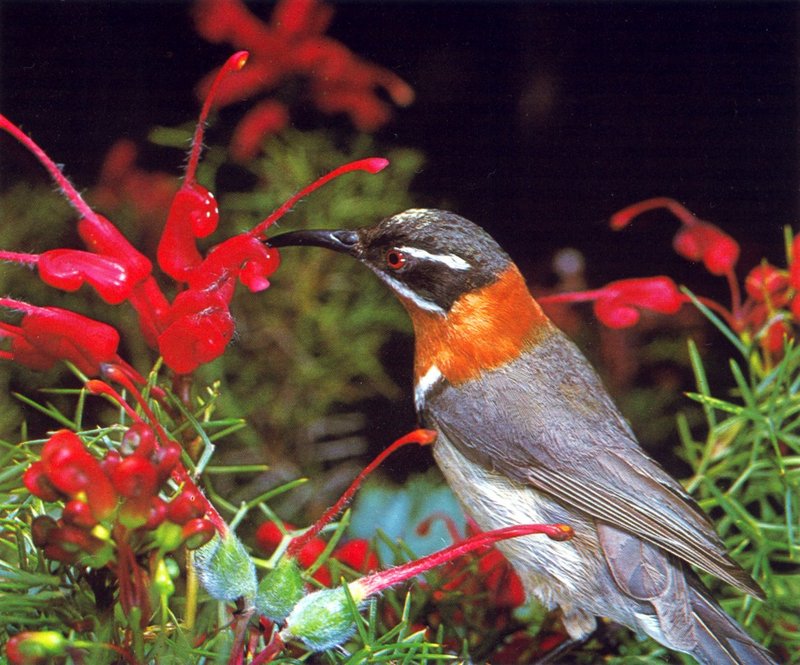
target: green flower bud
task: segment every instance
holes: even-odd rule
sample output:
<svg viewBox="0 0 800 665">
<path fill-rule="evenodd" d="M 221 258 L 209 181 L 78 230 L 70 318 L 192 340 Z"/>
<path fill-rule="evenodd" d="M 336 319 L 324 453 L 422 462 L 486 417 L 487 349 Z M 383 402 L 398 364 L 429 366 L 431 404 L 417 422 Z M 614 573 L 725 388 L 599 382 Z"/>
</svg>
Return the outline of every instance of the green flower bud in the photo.
<svg viewBox="0 0 800 665">
<path fill-rule="evenodd" d="M 172 522 L 164 521 L 154 530 L 153 538 L 158 545 L 161 552 L 171 552 L 177 549 L 183 542 L 183 535 L 181 526 Z"/>
<path fill-rule="evenodd" d="M 278 562 L 277 566 L 266 574 L 259 583 L 254 604 L 258 612 L 276 622 L 282 622 L 296 605 L 303 598 L 305 591 L 305 586 L 299 567 L 293 558 L 285 557 Z"/>
<path fill-rule="evenodd" d="M 252 598 L 256 595 L 257 581 L 255 567 L 244 547 L 234 534 L 229 532 L 223 536 L 218 535 L 205 545 L 195 550 L 195 565 L 200 581 L 212 597 L 219 600 L 233 600 L 243 596 Z"/>
<path fill-rule="evenodd" d="M 313 651 L 321 651 L 335 647 L 346 641 L 355 631 L 355 618 L 343 586 L 333 589 L 324 589 L 310 594 L 301 599 L 287 617 L 283 637 L 298 639 Z M 358 604 L 363 598 L 354 595 L 353 600 Z"/>
</svg>

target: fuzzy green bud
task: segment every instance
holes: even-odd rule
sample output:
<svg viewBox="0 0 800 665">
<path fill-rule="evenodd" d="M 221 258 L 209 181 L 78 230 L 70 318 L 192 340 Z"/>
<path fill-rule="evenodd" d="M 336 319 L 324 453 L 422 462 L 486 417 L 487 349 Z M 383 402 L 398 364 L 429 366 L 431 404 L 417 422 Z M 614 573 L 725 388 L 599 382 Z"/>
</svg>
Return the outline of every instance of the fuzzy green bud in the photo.
<svg viewBox="0 0 800 665">
<path fill-rule="evenodd" d="M 261 614 L 276 622 L 282 622 L 305 594 L 305 585 L 299 567 L 293 558 L 285 557 L 278 562 L 276 567 L 268 572 L 260 581 L 254 603 L 257 611 Z"/>
<path fill-rule="evenodd" d="M 205 545 L 195 550 L 194 560 L 199 579 L 211 596 L 218 600 L 234 600 L 240 597 L 254 598 L 256 592 L 257 582 L 255 567 L 250 557 L 241 542 L 229 531 L 223 536 L 218 535 Z"/>
<path fill-rule="evenodd" d="M 334 589 L 324 589 L 310 594 L 301 599 L 287 617 L 283 637 L 287 639 L 298 639 L 313 651 L 322 651 L 341 645 L 355 632 L 355 618 L 344 588 L 339 587 Z M 354 594 L 353 600 L 358 606 L 364 597 Z M 357 586 L 350 591 L 358 591 Z"/>
</svg>

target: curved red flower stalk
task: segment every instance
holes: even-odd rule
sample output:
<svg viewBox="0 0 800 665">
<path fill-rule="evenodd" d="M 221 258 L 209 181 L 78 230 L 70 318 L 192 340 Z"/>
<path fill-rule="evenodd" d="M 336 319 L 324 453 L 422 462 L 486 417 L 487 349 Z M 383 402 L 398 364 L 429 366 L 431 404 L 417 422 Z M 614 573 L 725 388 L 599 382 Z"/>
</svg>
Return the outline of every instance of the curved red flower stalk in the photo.
<svg viewBox="0 0 800 665">
<path fill-rule="evenodd" d="M 186 282 L 189 273 L 203 262 L 203 258 L 196 245 L 196 238 L 206 237 L 216 229 L 219 221 L 219 210 L 213 194 L 206 188 L 196 182 L 195 175 L 201 151 L 205 123 L 221 81 L 231 73 L 241 70 L 247 60 L 249 54 L 245 51 L 239 51 L 231 56 L 218 72 L 203 104 L 193 139 L 191 150 L 183 184 L 174 196 L 157 249 L 157 258 L 159 265 L 164 272 L 177 281 Z"/>
<path fill-rule="evenodd" d="M 87 204 L 58 167 L 35 142 L 0 113 L 0 129 L 3 129 L 13 136 L 32 153 L 50 174 L 72 206 L 83 216 L 89 218 L 97 215 Z"/>
<path fill-rule="evenodd" d="M 369 575 L 349 583 L 349 588 L 354 600 L 358 602 L 387 588 L 403 582 L 440 565 L 485 546 L 493 544 L 501 540 L 536 534 L 543 534 L 556 541 L 570 540 L 574 535 L 573 527 L 563 524 L 531 524 L 529 525 L 516 525 L 474 535 L 458 543 L 444 549 L 411 562 Z"/>
<path fill-rule="evenodd" d="M 262 236 L 266 229 L 285 214 L 295 203 L 328 182 L 344 174 L 355 171 L 364 171 L 371 174 L 376 174 L 388 166 L 389 161 L 384 158 L 373 157 L 359 160 L 343 165 L 333 170 L 302 189 L 286 201 L 265 219 L 248 232 L 251 236 Z"/>
<path fill-rule="evenodd" d="M 730 236 L 715 225 L 700 219 L 676 200 L 666 197 L 657 197 L 631 205 L 616 213 L 610 218 L 611 229 L 618 230 L 625 227 L 636 217 L 651 210 L 664 208 L 668 210 L 680 220 L 683 226 L 673 239 L 673 247 L 678 254 L 692 261 L 702 261 L 708 271 L 717 276 L 725 276 L 731 293 L 731 310 L 736 321 L 741 317 L 741 292 L 735 273 L 735 268 L 740 252 L 739 244 Z"/>
<path fill-rule="evenodd" d="M 230 74 L 241 70 L 245 65 L 249 57 L 249 52 L 245 50 L 240 50 L 229 57 L 218 71 L 205 98 L 192 141 L 192 147 L 186 169 L 185 181 L 193 181 L 202 148 L 205 124 L 217 94 L 221 82 Z"/>
<path fill-rule="evenodd" d="M 304 547 L 319 534 L 321 530 L 347 506 L 356 492 L 367 476 L 373 472 L 384 460 L 403 446 L 413 443 L 423 446 L 429 445 L 435 441 L 437 435 L 435 431 L 424 429 L 417 429 L 396 440 L 378 455 L 357 476 L 333 506 L 328 509 L 307 531 L 292 540 L 287 549 L 287 556 L 295 558 Z"/>
</svg>

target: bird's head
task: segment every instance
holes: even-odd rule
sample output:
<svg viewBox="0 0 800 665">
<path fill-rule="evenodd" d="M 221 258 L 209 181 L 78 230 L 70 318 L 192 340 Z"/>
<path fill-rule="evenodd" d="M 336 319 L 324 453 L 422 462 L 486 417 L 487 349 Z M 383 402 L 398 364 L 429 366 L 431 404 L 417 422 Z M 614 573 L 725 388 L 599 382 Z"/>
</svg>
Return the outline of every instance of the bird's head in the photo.
<svg viewBox="0 0 800 665">
<path fill-rule="evenodd" d="M 273 246 L 307 245 L 322 247 L 352 256 L 371 269 L 407 305 L 435 314 L 445 316 L 462 296 L 494 283 L 513 265 L 509 257 L 483 229 L 464 218 L 450 212 L 432 209 L 412 209 L 385 219 L 374 225 L 354 230 L 301 230 L 276 236 L 267 241 Z"/>
<path fill-rule="evenodd" d="M 479 226 L 453 213 L 431 209 L 412 209 L 358 230 L 303 230 L 279 235 L 268 240 L 272 246 L 306 245 L 323 247 L 352 256 L 368 267 L 393 290 L 410 314 L 414 326 L 416 342 L 415 371 L 418 386 L 430 383 L 425 377 L 444 378 L 453 385 L 477 377 L 483 372 L 512 361 L 553 327 L 531 295 L 519 270 L 497 243 Z"/>
</svg>

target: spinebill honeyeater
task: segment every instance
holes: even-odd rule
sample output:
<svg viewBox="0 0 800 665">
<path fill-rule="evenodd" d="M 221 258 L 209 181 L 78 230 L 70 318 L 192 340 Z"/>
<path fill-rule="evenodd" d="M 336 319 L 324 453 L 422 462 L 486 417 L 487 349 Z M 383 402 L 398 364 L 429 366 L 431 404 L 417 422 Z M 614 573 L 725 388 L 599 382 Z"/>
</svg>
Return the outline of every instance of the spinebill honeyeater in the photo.
<svg viewBox="0 0 800 665">
<path fill-rule="evenodd" d="M 565 523 L 574 527 L 575 538 L 563 543 L 527 536 L 497 544 L 519 574 L 528 595 L 562 611 L 565 628 L 574 641 L 587 637 L 596 628 L 596 617 L 607 617 L 707 665 L 770 663 L 775 662 L 712 598 L 689 566 L 698 568 L 759 599 L 764 595 L 756 583 L 730 558 L 707 517 L 683 488 L 644 452 L 584 355 L 546 316 L 530 294 L 517 267 L 493 239 L 477 225 L 451 212 L 414 208 L 359 230 L 308 230 L 286 233 L 267 240 L 273 246 L 314 245 L 350 255 L 371 269 L 400 299 L 412 319 L 415 336 L 415 404 L 423 425 L 439 432 L 433 453 L 442 472 L 466 510 L 484 531 L 521 523 Z"/>
</svg>

